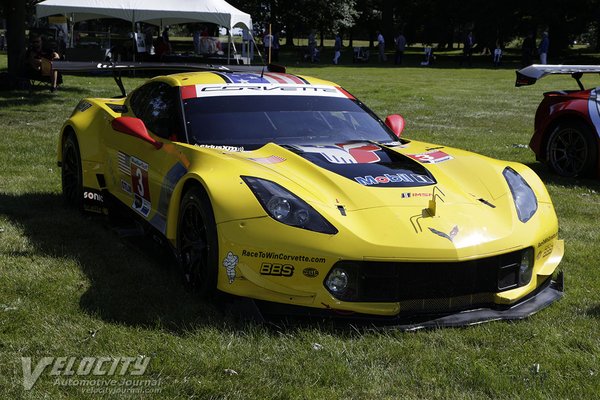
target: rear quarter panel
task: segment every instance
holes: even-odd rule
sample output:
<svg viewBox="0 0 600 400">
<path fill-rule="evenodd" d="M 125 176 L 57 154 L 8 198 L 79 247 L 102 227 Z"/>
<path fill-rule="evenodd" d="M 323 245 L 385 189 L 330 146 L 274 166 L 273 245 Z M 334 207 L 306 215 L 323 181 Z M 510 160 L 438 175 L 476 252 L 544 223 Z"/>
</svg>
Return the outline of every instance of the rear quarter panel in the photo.
<svg viewBox="0 0 600 400">
<path fill-rule="evenodd" d="M 104 174 L 104 165 L 103 161 L 105 149 L 102 143 L 102 132 L 109 127 L 110 122 L 121 114 L 108 107 L 107 104 L 122 105 L 124 100 L 122 99 L 83 99 L 78 104 L 69 118 L 62 127 L 58 143 L 57 156 L 59 164 L 62 162 L 62 146 L 67 135 L 71 132 L 75 134 L 79 145 L 83 168 L 83 172 L 84 186 L 99 189 L 95 174 Z"/>
</svg>

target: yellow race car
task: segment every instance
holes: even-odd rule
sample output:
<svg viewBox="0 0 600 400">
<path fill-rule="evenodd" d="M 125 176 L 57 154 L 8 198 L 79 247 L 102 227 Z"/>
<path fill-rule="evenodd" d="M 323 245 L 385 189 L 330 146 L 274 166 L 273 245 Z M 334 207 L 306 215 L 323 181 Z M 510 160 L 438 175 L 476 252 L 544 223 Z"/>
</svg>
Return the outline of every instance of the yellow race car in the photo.
<svg viewBox="0 0 600 400">
<path fill-rule="evenodd" d="M 171 247 L 188 285 L 207 297 L 217 290 L 261 301 L 275 309 L 302 310 L 310 314 L 367 316 L 411 327 L 464 325 L 498 319 L 522 319 L 562 297 L 562 273 L 553 275 L 563 255 L 563 241 L 558 239 L 558 221 L 548 192 L 536 174 L 522 164 L 497 160 L 453 148 L 402 138 L 404 121 L 400 115 L 390 115 L 384 121 L 336 83 L 282 72 L 250 72 L 208 67 L 206 71 L 181 73 L 153 78 L 123 98 L 90 98 L 81 100 L 61 130 L 58 152 L 64 198 L 68 205 L 98 213 L 125 207 Z"/>
</svg>

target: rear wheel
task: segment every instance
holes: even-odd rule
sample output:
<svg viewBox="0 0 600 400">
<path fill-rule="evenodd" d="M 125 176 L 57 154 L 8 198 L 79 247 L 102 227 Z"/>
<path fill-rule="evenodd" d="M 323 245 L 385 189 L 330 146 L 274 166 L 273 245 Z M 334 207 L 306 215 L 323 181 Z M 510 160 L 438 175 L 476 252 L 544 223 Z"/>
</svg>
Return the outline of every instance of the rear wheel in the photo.
<svg viewBox="0 0 600 400">
<path fill-rule="evenodd" d="M 218 264 L 218 251 L 216 225 L 211 205 L 206 193 L 200 187 L 191 187 L 184 195 L 180 204 L 177 243 L 179 256 L 185 283 L 192 291 L 196 292 L 202 297 L 208 297 L 214 293 L 217 284 Z"/>
<path fill-rule="evenodd" d="M 81 157 L 77 139 L 74 133 L 68 133 L 64 141 L 62 149 L 62 193 L 64 202 L 67 207 L 73 208 L 81 210 L 83 205 L 83 187 L 82 168 Z"/>
<path fill-rule="evenodd" d="M 597 144 L 590 128 L 585 124 L 577 122 L 566 122 L 558 125 L 550 135 L 547 144 L 547 157 L 550 168 L 559 175 L 567 177 L 574 177 L 588 175 L 592 174 L 597 161 Z"/>
</svg>

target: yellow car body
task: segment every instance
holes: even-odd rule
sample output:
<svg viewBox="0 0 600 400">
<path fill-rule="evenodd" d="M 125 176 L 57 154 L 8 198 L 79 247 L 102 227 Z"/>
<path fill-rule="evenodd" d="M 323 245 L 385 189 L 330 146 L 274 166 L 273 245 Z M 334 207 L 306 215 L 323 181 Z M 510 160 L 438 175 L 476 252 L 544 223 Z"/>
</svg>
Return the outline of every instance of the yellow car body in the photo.
<svg viewBox="0 0 600 400">
<path fill-rule="evenodd" d="M 452 325 L 437 317 L 462 315 L 458 325 L 488 320 L 522 318 L 560 298 L 563 289 L 551 280 L 563 255 L 563 241 L 558 238 L 558 222 L 549 194 L 535 173 L 522 164 L 497 160 L 458 149 L 396 137 L 374 114 L 365 114 L 390 135 L 390 139 L 378 142 L 364 139 L 312 142 L 318 133 L 308 133 L 311 143 L 278 143 L 277 137 L 252 146 L 240 146 L 240 140 L 188 143 L 193 118 L 185 119 L 192 102 L 196 108 L 222 100 L 238 102 L 241 93 L 252 107 L 268 98 L 325 96 L 324 102 L 359 102 L 333 82 L 287 74 L 230 74 L 218 72 L 190 72 L 154 78 L 123 99 L 89 98 L 81 101 L 61 130 L 58 151 L 59 164 L 63 166 L 63 191 L 75 190 L 70 202 L 96 212 L 110 211 L 110 204 L 122 204 L 164 237 L 181 260 L 182 201 L 192 186 L 205 195 L 214 219 L 216 242 L 209 246 L 216 255 L 201 268 L 211 268 L 218 290 L 239 296 L 327 312 L 387 317 L 435 315 L 437 326 Z M 218 126 L 245 123 L 251 132 L 255 118 L 264 116 L 259 109 L 233 115 L 222 109 L 223 119 L 206 116 Z M 518 189 L 536 198 L 533 214 L 522 218 L 516 210 L 517 197 L 505 174 L 510 175 Z M 325 117 L 313 110 L 317 123 L 352 123 L 349 113 L 333 111 Z M 322 232 L 297 226 L 318 214 L 322 217 Z M 151 96 L 155 92 L 174 94 L 175 101 L 165 106 Z M 295 226 L 280 221 L 279 216 L 289 217 L 290 207 L 298 213 Z M 80 182 L 72 178 L 77 169 L 71 161 L 78 150 L 80 163 Z M 162 107 L 174 107 L 166 118 L 158 119 Z M 529 309 L 524 314 L 515 311 L 527 302 Z M 228 137 L 228 131 L 221 130 L 212 137 Z M 267 190 L 268 206 L 258 199 Z M 186 256 L 193 258 L 207 249 Z M 284 188 L 283 200 L 276 194 Z M 372 168 L 389 168 L 380 173 Z M 210 127 L 194 127 L 201 132 Z M 399 134 L 401 129 L 388 123 Z"/>
</svg>

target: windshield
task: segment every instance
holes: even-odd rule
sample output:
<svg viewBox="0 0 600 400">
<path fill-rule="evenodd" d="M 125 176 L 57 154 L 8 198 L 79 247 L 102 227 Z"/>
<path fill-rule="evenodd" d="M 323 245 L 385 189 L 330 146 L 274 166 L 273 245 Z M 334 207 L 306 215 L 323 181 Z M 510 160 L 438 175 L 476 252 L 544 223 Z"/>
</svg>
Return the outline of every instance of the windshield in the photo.
<svg viewBox="0 0 600 400">
<path fill-rule="evenodd" d="M 280 144 L 319 144 L 345 142 L 355 140 L 385 143 L 398 140 L 378 118 L 369 110 L 356 101 L 346 98 L 318 96 L 301 96 L 271 95 L 254 96 L 236 95 L 185 99 L 184 108 L 190 144 L 241 147 L 247 149 L 258 148 L 269 142 Z"/>
</svg>

